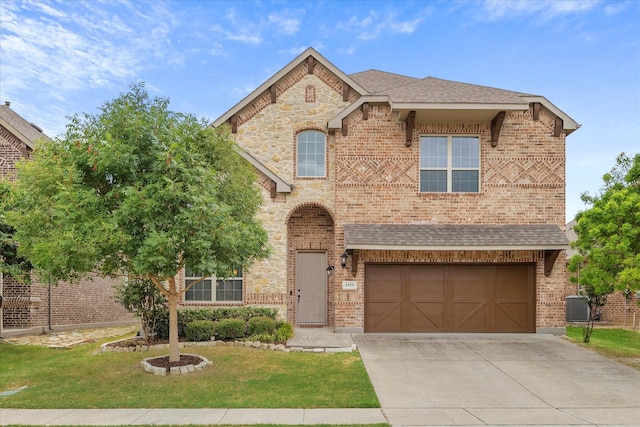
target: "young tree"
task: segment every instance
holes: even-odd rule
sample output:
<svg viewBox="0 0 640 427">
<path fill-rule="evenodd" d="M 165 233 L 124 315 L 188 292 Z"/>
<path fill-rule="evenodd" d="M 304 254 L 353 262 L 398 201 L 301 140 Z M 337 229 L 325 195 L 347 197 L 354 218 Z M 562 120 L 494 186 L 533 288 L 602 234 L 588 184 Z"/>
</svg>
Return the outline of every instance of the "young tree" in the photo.
<svg viewBox="0 0 640 427">
<path fill-rule="evenodd" d="M 616 166 L 603 177 L 604 185 L 600 193 L 594 196 L 583 194 L 582 199 L 590 208 L 577 214 L 575 230 L 577 234 L 577 239 L 573 246 L 579 250 L 579 255 L 573 256 L 568 267 L 574 274 L 572 281 L 582 284 L 590 310 L 590 322 L 584 332 L 584 341 L 589 342 L 597 309 L 605 304 L 607 296 L 616 290 L 627 292 L 640 290 L 640 153 L 631 158 L 622 153 L 616 158 Z"/>
<path fill-rule="evenodd" d="M 170 361 L 179 361 L 177 315 L 178 298 L 185 291 L 176 284 L 176 276 L 186 266 L 207 276 L 227 277 L 239 265 L 245 265 L 268 254 L 266 231 L 255 217 L 262 200 L 252 167 L 240 157 L 226 128 L 213 129 L 193 116 L 169 111 L 167 98 L 150 98 L 143 84 L 136 84 L 126 93 L 100 107 L 98 115 L 73 116 L 64 135 L 50 142 L 42 142 L 33 153 L 33 160 L 20 163 L 12 208 L 7 214 L 8 222 L 17 230 L 15 238 L 19 243 L 19 253 L 28 258 L 45 282 L 75 281 L 89 272 L 110 276 L 122 275 L 151 281 L 167 299 L 170 316 Z"/>
</svg>

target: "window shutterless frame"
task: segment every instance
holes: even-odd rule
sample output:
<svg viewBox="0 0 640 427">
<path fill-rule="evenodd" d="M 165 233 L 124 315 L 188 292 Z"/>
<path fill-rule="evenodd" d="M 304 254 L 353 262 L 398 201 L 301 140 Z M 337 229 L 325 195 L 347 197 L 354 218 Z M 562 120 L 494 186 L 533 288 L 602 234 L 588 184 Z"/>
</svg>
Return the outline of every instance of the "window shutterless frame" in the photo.
<svg viewBox="0 0 640 427">
<path fill-rule="evenodd" d="M 454 135 L 422 135 L 420 139 L 420 179 L 419 186 L 420 192 L 469 192 L 476 193 L 480 191 L 480 137 L 476 136 Z"/>
<path fill-rule="evenodd" d="M 326 135 L 322 132 L 315 130 L 306 130 L 299 132 L 296 136 L 296 176 L 302 178 L 322 178 L 326 177 Z"/>
<path fill-rule="evenodd" d="M 197 282 L 186 291 L 184 299 L 188 302 L 242 302 L 243 298 L 243 271 L 240 266 L 234 273 L 234 277 L 219 279 L 215 277 L 208 277 L 203 280 L 201 275 L 188 269 L 185 272 L 185 287 L 194 282 Z"/>
</svg>

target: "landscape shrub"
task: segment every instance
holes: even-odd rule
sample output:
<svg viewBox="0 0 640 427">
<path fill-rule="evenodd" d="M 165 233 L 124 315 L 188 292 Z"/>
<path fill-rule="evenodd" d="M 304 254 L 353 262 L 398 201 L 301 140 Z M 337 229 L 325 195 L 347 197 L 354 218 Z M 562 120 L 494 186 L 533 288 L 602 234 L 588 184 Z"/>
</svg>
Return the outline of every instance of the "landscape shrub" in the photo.
<svg viewBox="0 0 640 427">
<path fill-rule="evenodd" d="M 186 325 L 186 339 L 191 342 L 208 341 L 214 336 L 215 325 L 213 321 L 209 320 L 196 320 L 191 322 Z"/>
<path fill-rule="evenodd" d="M 245 321 L 242 319 L 221 319 L 217 324 L 215 328 L 215 334 L 218 339 L 223 340 L 233 340 L 243 338 L 245 335 Z"/>
<path fill-rule="evenodd" d="M 208 320 L 217 323 L 226 319 L 239 319 L 243 320 L 243 330 L 253 318 L 261 318 L 261 320 L 252 322 L 262 325 L 271 324 L 266 318 L 270 319 L 275 323 L 272 330 L 270 325 L 267 328 L 267 333 L 274 334 L 278 333 L 279 325 L 283 324 L 288 325 L 288 329 L 281 331 L 279 336 L 274 335 L 275 342 L 284 342 L 293 335 L 293 328 L 285 322 L 276 321 L 277 314 L 277 310 L 272 308 L 256 307 L 245 306 L 245 307 L 198 308 L 190 309 L 182 309 L 178 311 L 178 334 L 180 339 L 187 339 L 187 325 L 192 322 L 202 320 Z M 155 337 L 159 340 L 167 340 L 169 336 L 169 326 L 168 311 L 165 311 L 159 314 L 156 321 Z M 256 327 L 250 331 L 248 327 L 237 337 L 223 339 L 241 339 L 248 335 L 252 335 L 262 333 L 261 325 Z M 220 339 L 216 331 L 214 329 L 214 334 Z"/>
<path fill-rule="evenodd" d="M 261 334 L 250 335 L 246 340 L 249 341 L 258 341 L 262 343 L 274 343 L 275 341 L 275 336 L 272 334 L 263 333 Z"/>
<path fill-rule="evenodd" d="M 275 325 L 275 330 L 273 334 L 275 342 L 281 343 L 285 343 L 294 336 L 293 326 L 289 323 L 282 321 L 278 321 Z"/>
<path fill-rule="evenodd" d="M 257 316 L 249 319 L 248 324 L 248 335 L 250 336 L 263 334 L 266 335 L 271 335 L 275 330 L 275 320 L 269 317 L 263 316 Z"/>
</svg>

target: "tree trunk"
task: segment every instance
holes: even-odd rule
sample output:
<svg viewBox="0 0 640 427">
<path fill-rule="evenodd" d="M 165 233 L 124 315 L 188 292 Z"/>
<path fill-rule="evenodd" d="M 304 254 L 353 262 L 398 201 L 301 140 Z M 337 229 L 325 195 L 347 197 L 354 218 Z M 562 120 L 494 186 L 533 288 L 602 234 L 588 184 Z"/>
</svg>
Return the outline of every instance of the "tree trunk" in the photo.
<svg viewBox="0 0 640 427">
<path fill-rule="evenodd" d="M 179 344 L 178 333 L 178 318 L 177 314 L 178 294 L 174 278 L 168 279 L 169 285 L 168 299 L 169 319 L 169 362 L 178 362 L 180 359 L 179 349 L 178 342 Z"/>
</svg>

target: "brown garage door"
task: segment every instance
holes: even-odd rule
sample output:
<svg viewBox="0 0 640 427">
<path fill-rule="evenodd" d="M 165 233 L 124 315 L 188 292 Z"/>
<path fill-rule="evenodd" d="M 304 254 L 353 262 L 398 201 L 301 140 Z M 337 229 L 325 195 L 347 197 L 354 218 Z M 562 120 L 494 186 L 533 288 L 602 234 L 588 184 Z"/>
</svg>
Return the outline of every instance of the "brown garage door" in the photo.
<svg viewBox="0 0 640 427">
<path fill-rule="evenodd" d="M 366 265 L 365 276 L 365 332 L 505 332 L 524 333 L 535 332 L 535 265 Z"/>
</svg>

